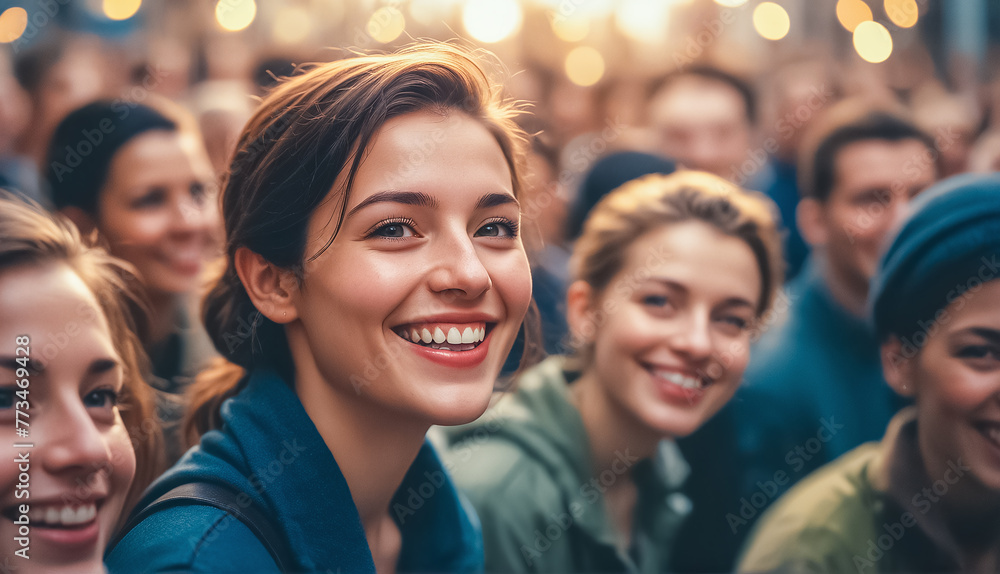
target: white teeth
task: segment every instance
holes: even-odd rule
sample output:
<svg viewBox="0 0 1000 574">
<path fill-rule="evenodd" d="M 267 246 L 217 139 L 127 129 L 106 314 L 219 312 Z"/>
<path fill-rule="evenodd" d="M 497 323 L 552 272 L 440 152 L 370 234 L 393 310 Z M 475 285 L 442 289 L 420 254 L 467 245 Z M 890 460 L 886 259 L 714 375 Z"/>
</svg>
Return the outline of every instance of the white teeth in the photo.
<svg viewBox="0 0 1000 574">
<path fill-rule="evenodd" d="M 422 339 L 421 339 L 423 343 L 428 344 L 432 342 L 433 341 L 433 337 L 429 330 L 425 328 L 422 331 Z"/>
<path fill-rule="evenodd" d="M 415 329 L 411 331 L 411 340 L 415 343 L 420 341 L 421 339 L 420 333 Z"/>
<path fill-rule="evenodd" d="M 93 520 L 96 515 L 96 504 L 90 503 L 75 509 L 69 505 L 58 507 L 50 506 L 44 509 L 33 510 L 30 515 L 31 520 L 49 525 L 56 525 L 73 526 L 87 523 Z"/>
<path fill-rule="evenodd" d="M 656 373 L 659 377 L 684 388 L 691 389 L 700 389 L 704 387 L 702 381 L 696 378 L 688 377 L 675 372 L 663 371 L 657 371 Z"/>
<path fill-rule="evenodd" d="M 446 339 L 444 332 L 442 331 L 440 327 L 435 327 L 433 341 L 438 344 L 444 343 Z"/>
<path fill-rule="evenodd" d="M 478 337 L 474 334 L 472 328 L 466 327 L 461 336 L 461 343 L 466 344 L 472 343 L 478 341 Z"/>
<path fill-rule="evenodd" d="M 458 344 L 462 343 L 462 336 L 458 329 L 453 327 L 448 330 L 447 340 L 449 344 Z"/>
<path fill-rule="evenodd" d="M 474 341 L 482 341 L 481 332 L 480 328 L 476 327 L 473 331 L 473 335 Z"/>
</svg>

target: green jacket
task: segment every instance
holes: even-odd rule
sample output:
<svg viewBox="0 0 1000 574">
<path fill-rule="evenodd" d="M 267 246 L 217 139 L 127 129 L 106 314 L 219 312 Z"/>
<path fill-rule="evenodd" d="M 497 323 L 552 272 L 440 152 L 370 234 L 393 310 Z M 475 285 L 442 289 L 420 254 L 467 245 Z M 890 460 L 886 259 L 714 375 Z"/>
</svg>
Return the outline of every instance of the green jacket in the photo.
<svg viewBox="0 0 1000 574">
<path fill-rule="evenodd" d="M 487 572 L 664 572 L 672 540 L 690 507 L 690 501 L 677 490 L 688 470 L 673 442 L 662 442 L 659 455 L 653 460 L 640 460 L 626 449 L 607 469 L 593 469 L 586 432 L 577 409 L 569 402 L 567 381 L 576 377 L 564 370 L 565 358 L 556 356 L 544 361 L 520 377 L 517 391 L 504 397 L 475 423 L 446 430 L 449 449 L 444 456 L 458 487 L 466 492 L 482 522 Z M 631 549 L 620 548 L 618 532 L 605 507 L 603 491 L 628 472 L 639 487 Z"/>
<path fill-rule="evenodd" d="M 968 470 L 959 458 L 939 477 L 928 477 L 918 448 L 914 408 L 906 408 L 893 418 L 882 441 L 863 444 L 808 477 L 783 496 L 764 515 L 752 531 L 737 570 L 741 572 L 781 571 L 786 572 L 818 572 L 867 574 L 882 572 L 967 572 L 971 565 L 963 563 L 958 547 L 948 530 L 940 501 L 950 485 L 962 480 Z M 1000 540 L 993 551 L 1000 554 Z"/>
</svg>

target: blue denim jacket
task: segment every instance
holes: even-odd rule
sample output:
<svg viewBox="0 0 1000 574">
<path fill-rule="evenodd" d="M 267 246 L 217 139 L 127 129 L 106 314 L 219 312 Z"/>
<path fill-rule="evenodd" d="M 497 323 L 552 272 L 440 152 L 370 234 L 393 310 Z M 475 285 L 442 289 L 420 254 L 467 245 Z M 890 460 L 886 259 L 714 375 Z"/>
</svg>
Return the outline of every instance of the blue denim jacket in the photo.
<svg viewBox="0 0 1000 574">
<path fill-rule="evenodd" d="M 140 504 L 145 505 L 182 483 L 216 482 L 230 485 L 254 500 L 288 541 L 297 572 L 376 572 L 359 516 L 347 484 L 332 455 L 292 389 L 273 371 L 255 370 L 240 393 L 222 404 L 223 428 L 204 434 L 200 444 L 187 452 L 178 463 L 151 485 Z M 264 546 L 242 522 L 213 507 L 194 505 L 169 508 L 155 513 L 135 527 L 115 548 L 107 550 L 106 563 L 111 573 L 182 571 L 211 572 L 275 572 L 279 569 Z M 390 510 L 401 530 L 402 546 L 397 570 L 416 572 L 480 572 L 483 568 L 483 551 L 479 522 L 470 506 L 457 492 L 432 446 L 425 442 L 392 502 Z"/>
</svg>

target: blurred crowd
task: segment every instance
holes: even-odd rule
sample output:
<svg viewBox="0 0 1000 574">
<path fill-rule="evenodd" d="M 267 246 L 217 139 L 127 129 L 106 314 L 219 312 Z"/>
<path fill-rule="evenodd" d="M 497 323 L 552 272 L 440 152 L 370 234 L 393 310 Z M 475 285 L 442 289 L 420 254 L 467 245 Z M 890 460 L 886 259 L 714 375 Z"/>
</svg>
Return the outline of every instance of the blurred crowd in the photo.
<svg viewBox="0 0 1000 574">
<path fill-rule="evenodd" d="M 541 326 L 541 342 L 519 335 L 504 371 L 514 374 L 522 355 L 571 355 L 580 348 L 573 318 L 574 284 L 580 276 L 580 237 L 601 225 L 587 219 L 607 195 L 638 178 L 694 171 L 711 174 L 735 187 L 760 193 L 779 233 L 783 261 L 771 262 L 784 283 L 773 286 L 773 301 L 746 326 L 751 347 L 740 390 L 701 423 L 669 438 L 675 449 L 655 452 L 680 475 L 667 506 L 676 517 L 670 551 L 652 566 L 626 550 L 618 562 L 594 553 L 579 569 L 709 572 L 744 570 L 780 568 L 779 517 L 757 525 L 768 508 L 814 471 L 883 436 L 917 397 L 886 375 L 885 335 L 871 323 L 877 296 L 897 298 L 921 293 L 911 282 L 934 283 L 936 277 L 917 265 L 899 272 L 883 257 L 925 190 L 950 177 L 1000 171 L 1000 77 L 994 69 L 971 73 L 967 61 L 942 70 L 923 44 L 914 41 L 877 66 L 815 47 L 771 56 L 765 68 L 710 50 L 653 73 L 614 74 L 593 86 L 577 86 L 559 69 L 531 59 L 506 61 L 505 93 L 523 104 L 517 122 L 527 135 L 520 227 Z M 136 46 L 63 30 L 14 49 L 0 45 L 0 187 L 72 222 L 80 242 L 99 245 L 130 265 L 130 276 L 142 292 L 142 312 L 127 320 L 139 352 L 148 358 L 150 397 L 132 396 L 161 419 L 163 439 L 149 442 L 160 473 L 200 440 L 200 430 L 183 417 L 195 379 L 220 363 L 218 349 L 243 345 L 258 325 L 250 316 L 223 340 L 212 340 L 202 324 L 202 300 L 223 266 L 228 240 L 219 201 L 221 186 L 242 168 L 234 154 L 255 144 L 240 137 L 262 99 L 304 72 L 301 64 L 351 57 L 334 49 L 309 55 L 255 49 L 246 43 L 207 42 L 195 49 L 168 41 Z M 454 471 L 483 516 L 488 568 L 495 571 L 519 567 L 525 543 L 541 553 L 531 527 L 507 549 L 488 530 L 503 527 L 485 476 L 466 466 Z M 995 537 L 985 541 L 985 562 L 935 562 L 937 568 L 972 567 L 996 572 Z M 476 432 L 474 426 L 436 438 L 444 450 L 460 448 Z M 56 317 L 36 351 L 59 343 L 63 331 Z M 1000 340 L 984 344 L 995 371 Z M 929 254 L 934 246 L 913 242 L 897 247 Z M 993 187 L 976 201 L 1000 202 L 1000 187 Z M 800 519 L 787 502 L 781 509 L 786 525 Z M 936 209 L 964 213 L 958 201 L 938 203 Z M 958 272 L 943 264 L 932 268 L 952 281 Z M 925 343 L 900 336 L 896 343 L 922 349 Z M 978 225 L 973 207 L 961 226 Z M 129 508 L 140 495 L 134 491 L 118 508 Z M 76 295 L 52 290 L 53 303 Z M 569 565 L 540 561 L 539 571 Z M 926 424 L 950 425 L 946 413 Z M 0 247 L 0 287 L 7 271 Z"/>
</svg>

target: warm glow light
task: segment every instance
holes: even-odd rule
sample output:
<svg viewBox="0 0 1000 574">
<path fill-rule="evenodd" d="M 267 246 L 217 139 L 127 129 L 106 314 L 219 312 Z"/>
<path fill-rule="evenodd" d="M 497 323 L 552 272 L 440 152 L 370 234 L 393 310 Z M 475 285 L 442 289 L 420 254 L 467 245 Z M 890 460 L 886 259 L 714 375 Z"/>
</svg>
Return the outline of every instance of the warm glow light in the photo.
<svg viewBox="0 0 1000 574">
<path fill-rule="evenodd" d="M 388 43 L 393 41 L 400 36 L 405 27 L 405 18 L 401 11 L 394 7 L 390 6 L 386 6 L 375 11 L 369 20 L 367 26 L 367 32 L 372 38 L 381 43 Z"/>
<path fill-rule="evenodd" d="M 788 14 L 783 7 L 772 2 L 763 2 L 754 9 L 753 16 L 753 23 L 756 30 L 763 38 L 770 40 L 780 40 L 786 36 L 790 28 L 790 19 Z"/>
<path fill-rule="evenodd" d="M 884 6 L 885 10 L 891 21 L 898 26 L 904 28 L 909 28 L 913 26 L 918 22 L 919 12 L 918 6 L 915 0 L 884 0 Z"/>
<path fill-rule="evenodd" d="M 865 60 L 872 63 L 879 63 L 885 61 L 891 54 L 893 45 L 890 33 L 883 25 L 873 21 L 860 23 L 854 31 L 853 38 L 854 47 L 859 55 Z"/>
<path fill-rule="evenodd" d="M 221 27 L 228 31 L 239 31 L 248 27 L 253 21 L 256 15 L 257 7 L 254 0 L 219 0 L 216 6 L 216 19 Z"/>
<path fill-rule="evenodd" d="M 604 74 L 605 64 L 603 57 L 596 49 L 590 47 L 583 46 L 573 49 L 567 56 L 564 67 L 569 80 L 580 86 L 590 86 L 596 84 Z"/>
<path fill-rule="evenodd" d="M 726 7 L 733 8 L 741 6 L 746 4 L 747 0 L 715 0 L 716 4 Z"/>
<path fill-rule="evenodd" d="M 836 7 L 836 14 L 839 21 L 844 28 L 849 32 L 853 32 L 860 23 L 873 20 L 873 15 L 871 9 L 863 0 L 838 0 Z"/>
<path fill-rule="evenodd" d="M 312 18 L 306 10 L 300 7 L 294 6 L 289 6 L 281 9 L 275 17 L 273 25 L 272 34 L 277 42 L 287 44 L 293 44 L 300 43 L 308 37 L 312 26 Z"/>
<path fill-rule="evenodd" d="M 589 34 L 590 28 L 590 23 L 588 19 L 584 18 L 554 18 L 551 23 L 552 28 L 555 35 L 562 40 L 568 42 L 574 42 L 582 40 Z"/>
<path fill-rule="evenodd" d="M 0 43 L 8 43 L 16 41 L 24 32 L 27 26 L 28 19 L 26 9 L 19 7 L 11 7 L 4 11 L 0 16 Z"/>
<path fill-rule="evenodd" d="M 618 28 L 625 34 L 633 39 L 643 42 L 653 44 L 662 43 L 666 38 L 671 6 L 676 3 L 666 0 L 623 0 L 616 6 L 615 15 Z"/>
<path fill-rule="evenodd" d="M 124 20 L 130 18 L 136 14 L 141 5 L 141 0 L 103 0 L 103 12 L 110 20 Z"/>
<path fill-rule="evenodd" d="M 482 42 L 489 43 L 499 42 L 513 34 L 520 28 L 523 16 L 521 8 L 517 0 L 468 0 L 463 9 L 462 19 L 466 30 L 476 39 Z"/>
<path fill-rule="evenodd" d="M 436 25 L 449 21 L 455 6 L 461 0 L 410 0 L 408 13 L 411 20 L 427 26 Z"/>
</svg>

